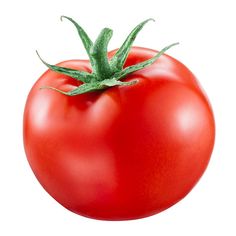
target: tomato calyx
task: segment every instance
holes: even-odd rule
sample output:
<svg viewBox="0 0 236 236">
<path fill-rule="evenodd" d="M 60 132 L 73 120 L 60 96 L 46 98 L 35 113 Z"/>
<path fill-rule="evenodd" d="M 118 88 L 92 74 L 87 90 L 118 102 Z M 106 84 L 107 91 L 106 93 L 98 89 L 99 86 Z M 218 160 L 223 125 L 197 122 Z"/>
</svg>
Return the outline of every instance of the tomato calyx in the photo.
<svg viewBox="0 0 236 236">
<path fill-rule="evenodd" d="M 102 90 L 111 87 L 119 85 L 125 85 L 125 86 L 134 84 L 138 82 L 137 80 L 133 80 L 128 82 L 120 81 L 129 74 L 142 69 L 152 64 L 163 54 L 170 48 L 178 44 L 179 43 L 174 43 L 164 48 L 153 57 L 147 60 L 137 64 L 124 68 L 123 68 L 127 57 L 134 41 L 137 35 L 148 21 L 155 21 L 151 18 L 142 22 L 135 27 L 128 36 L 122 45 L 117 51 L 113 57 L 109 61 L 107 54 L 108 54 L 107 49 L 108 44 L 112 36 L 113 32 L 110 28 L 103 28 L 94 44 L 82 27 L 76 22 L 73 19 L 66 16 L 62 16 L 61 20 L 64 18 L 70 21 L 76 27 L 77 31 L 89 57 L 92 69 L 92 73 L 87 72 L 58 66 L 49 64 L 42 59 L 37 51 L 36 52 L 42 62 L 51 70 L 61 74 L 67 75 L 73 78 L 82 82 L 82 84 L 76 88 L 70 91 L 66 92 L 50 86 L 44 86 L 40 88 L 52 89 L 65 95 L 72 96 L 94 91 L 98 90 Z"/>
</svg>

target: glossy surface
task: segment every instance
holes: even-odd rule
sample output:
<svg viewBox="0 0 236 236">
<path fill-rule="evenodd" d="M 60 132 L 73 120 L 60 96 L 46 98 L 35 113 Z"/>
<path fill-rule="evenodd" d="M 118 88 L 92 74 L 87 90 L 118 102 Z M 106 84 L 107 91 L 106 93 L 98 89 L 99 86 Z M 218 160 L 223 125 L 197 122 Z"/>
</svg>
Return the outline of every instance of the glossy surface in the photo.
<svg viewBox="0 0 236 236">
<path fill-rule="evenodd" d="M 209 103 L 194 76 L 184 65 L 167 55 L 163 55 L 152 65 L 127 77 L 126 80 L 138 79 L 139 83 L 129 86 L 114 87 L 104 91 L 91 93 L 70 97 L 51 90 L 39 90 L 41 86 L 52 86 L 65 91 L 73 89 L 78 83 L 72 78 L 49 71 L 42 75 L 32 88 L 27 100 L 24 116 L 24 142 L 26 154 L 31 167 L 38 180 L 49 194 L 65 207 L 73 212 L 96 219 L 119 220 L 134 219 L 148 216 L 164 210 L 182 199 L 193 187 L 202 175 L 208 164 L 213 147 L 215 131 L 213 114 Z M 140 48 L 133 48 L 127 60 L 126 66 L 138 63 L 153 56 L 156 52 L 148 49 Z M 87 61 L 74 60 L 60 63 L 61 66 L 90 71 L 90 67 Z M 111 51 L 110 56 L 115 53 Z"/>
</svg>

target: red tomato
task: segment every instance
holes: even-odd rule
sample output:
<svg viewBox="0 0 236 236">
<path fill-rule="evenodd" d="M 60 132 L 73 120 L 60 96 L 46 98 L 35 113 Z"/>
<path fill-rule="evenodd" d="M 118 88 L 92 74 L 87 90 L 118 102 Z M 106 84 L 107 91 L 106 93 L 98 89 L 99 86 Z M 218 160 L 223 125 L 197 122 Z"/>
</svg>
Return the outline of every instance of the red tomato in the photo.
<svg viewBox="0 0 236 236">
<path fill-rule="evenodd" d="M 73 89 L 80 83 L 70 77 L 48 70 L 35 84 L 29 94 L 24 113 L 24 140 L 25 150 L 31 167 L 38 180 L 48 193 L 66 208 L 78 214 L 97 219 L 116 220 L 134 219 L 149 216 L 165 210 L 183 198 L 195 185 L 207 167 L 214 144 L 215 131 L 213 114 L 207 98 L 193 74 L 181 63 L 167 55 L 162 55 L 156 62 L 144 69 L 137 71 L 126 77 L 124 81 L 139 80 L 136 84 L 128 86 L 117 86 L 104 90 L 87 93 L 76 96 L 66 96 L 56 91 L 46 89 L 40 90 L 41 86 L 48 85 L 66 91 Z M 137 47 L 133 47 L 126 61 L 125 67 L 147 60 L 155 55 L 156 51 Z M 71 60 L 57 64 L 61 66 L 91 72 L 89 61 L 79 60 Z M 115 53 L 111 52 L 110 57 Z"/>
</svg>

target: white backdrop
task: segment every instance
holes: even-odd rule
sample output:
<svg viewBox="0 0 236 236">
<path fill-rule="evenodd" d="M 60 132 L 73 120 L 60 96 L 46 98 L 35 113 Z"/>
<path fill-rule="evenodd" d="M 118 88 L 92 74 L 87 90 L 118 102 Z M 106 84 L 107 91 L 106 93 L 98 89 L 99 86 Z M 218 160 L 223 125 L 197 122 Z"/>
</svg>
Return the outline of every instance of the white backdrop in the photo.
<svg viewBox="0 0 236 236">
<path fill-rule="evenodd" d="M 132 235 L 192 236 L 207 235 L 236 235 L 236 229 L 234 225 L 236 217 L 235 190 L 236 170 L 236 141 L 235 137 L 236 127 L 236 41 L 235 26 L 236 18 L 234 0 L 214 1 L 208 0 L 198 1 L 182 0 L 178 1 L 174 0 L 116 1 L 101 0 L 97 1 L 76 1 L 72 0 L 56 1 L 42 0 L 38 1 L 22 0 L 1 1 L 0 28 L 0 69 L 0 106 L 1 110 L 0 121 L 0 141 L 1 145 L 0 172 L 0 235 L 6 236 L 17 235 L 34 236 L 57 235 L 111 236 Z M 171 208 L 157 215 L 140 220 L 119 222 L 98 221 L 82 217 L 67 211 L 48 195 L 36 180 L 26 160 L 23 147 L 22 136 L 22 118 L 25 101 L 30 88 L 37 79 L 46 69 L 35 53 L 36 48 L 48 62 L 55 63 L 63 60 L 75 58 L 86 58 L 85 52 L 74 28 L 68 21 L 59 19 L 61 15 L 66 15 L 78 20 L 94 40 L 102 27 L 110 27 L 115 31 L 109 48 L 112 49 L 120 46 L 126 36 L 135 25 L 145 19 L 152 17 L 156 19 L 156 23 L 150 23 L 145 27 L 136 40 L 135 45 L 152 48 L 157 50 L 173 42 L 180 42 L 179 46 L 172 48 L 168 53 L 184 63 L 194 72 L 210 98 L 215 115 L 217 131 L 215 147 L 210 164 L 202 179 L 187 197 Z"/>
</svg>

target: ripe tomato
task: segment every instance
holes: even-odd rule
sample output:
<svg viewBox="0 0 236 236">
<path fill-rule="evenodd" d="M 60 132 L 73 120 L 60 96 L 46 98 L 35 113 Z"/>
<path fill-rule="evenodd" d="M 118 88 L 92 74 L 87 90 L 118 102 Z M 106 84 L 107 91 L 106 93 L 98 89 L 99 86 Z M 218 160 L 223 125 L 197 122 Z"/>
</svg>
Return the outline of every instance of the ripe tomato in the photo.
<svg viewBox="0 0 236 236">
<path fill-rule="evenodd" d="M 66 208 L 78 214 L 97 219 L 116 220 L 134 219 L 149 216 L 162 211 L 179 201 L 192 189 L 202 175 L 206 168 L 213 148 L 215 132 L 213 114 L 207 98 L 193 74 L 182 64 L 182 63 L 164 53 L 156 62 L 149 66 L 126 76 L 123 82 L 137 81 L 129 86 L 117 86 L 73 96 L 67 96 L 56 91 L 40 88 L 46 85 L 65 91 L 70 91 L 78 87 L 82 83 L 66 75 L 50 70 L 46 71 L 35 84 L 29 93 L 24 112 L 24 142 L 26 154 L 30 165 L 36 177 L 47 192 Z M 124 68 L 152 58 L 157 52 L 146 48 L 132 47 L 125 63 Z M 89 61 L 81 60 L 70 60 L 59 63 L 58 66 L 89 72 L 93 71 Z M 113 51 L 109 53 L 110 59 L 117 51 Z"/>
</svg>

